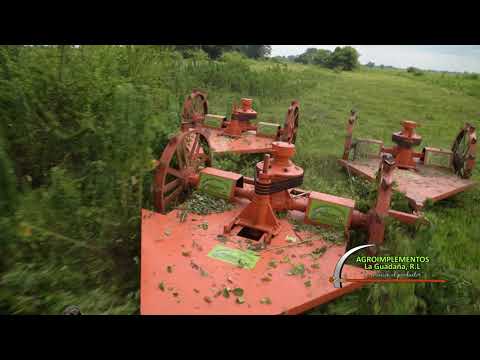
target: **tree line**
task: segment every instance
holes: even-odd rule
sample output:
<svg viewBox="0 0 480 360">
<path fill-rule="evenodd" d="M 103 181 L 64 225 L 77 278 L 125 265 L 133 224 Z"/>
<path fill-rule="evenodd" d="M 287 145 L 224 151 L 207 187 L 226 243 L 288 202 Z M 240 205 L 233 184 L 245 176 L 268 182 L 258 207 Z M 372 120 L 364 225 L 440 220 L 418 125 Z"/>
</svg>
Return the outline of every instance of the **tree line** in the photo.
<svg viewBox="0 0 480 360">
<path fill-rule="evenodd" d="M 162 45 L 162 47 L 168 47 L 175 50 L 179 51 L 183 55 L 187 57 L 193 52 L 198 51 L 203 52 L 211 59 L 217 59 L 221 57 L 225 52 L 231 52 L 235 51 L 241 53 L 249 58 L 255 59 L 264 58 L 270 56 L 271 52 L 271 45 Z"/>
<path fill-rule="evenodd" d="M 346 46 L 344 47 L 337 47 L 332 51 L 325 49 L 309 48 L 303 53 L 297 56 L 277 57 L 277 59 L 291 61 L 299 63 L 317 65 L 333 69 L 352 71 L 359 67 L 359 57 L 360 55 L 356 49 L 350 46 Z"/>
</svg>

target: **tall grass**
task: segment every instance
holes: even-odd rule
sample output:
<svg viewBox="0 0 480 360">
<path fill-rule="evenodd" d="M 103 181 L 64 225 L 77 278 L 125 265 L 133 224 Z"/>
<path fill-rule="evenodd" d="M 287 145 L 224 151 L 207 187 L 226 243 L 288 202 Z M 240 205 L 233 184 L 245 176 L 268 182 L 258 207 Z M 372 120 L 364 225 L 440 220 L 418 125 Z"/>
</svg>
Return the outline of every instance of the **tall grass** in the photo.
<svg viewBox="0 0 480 360">
<path fill-rule="evenodd" d="M 298 95 L 304 87 L 293 71 L 274 65 L 259 73 L 251 69 L 247 60 L 235 54 L 230 54 L 217 61 L 211 61 L 194 54 L 187 59 L 175 52 L 148 46 L 15 47 L 0 47 L 0 167 L 1 171 L 0 232 L 1 236 L 0 281 L 0 311 L 10 313 L 58 313 L 71 304 L 78 304 L 85 313 L 134 313 L 138 311 L 140 223 L 141 207 L 151 208 L 151 161 L 159 157 L 170 135 L 178 131 L 183 100 L 193 88 L 203 88 L 221 103 L 227 93 L 230 100 L 244 96 L 261 97 L 264 103 Z M 225 103 L 221 110 L 228 110 Z"/>
<path fill-rule="evenodd" d="M 421 122 L 425 145 L 448 146 L 462 121 L 475 119 L 480 100 L 444 82 L 427 81 L 429 74 L 413 78 L 387 71 L 362 71 L 339 73 L 311 66 L 248 60 L 237 54 L 227 54 L 216 62 L 194 53 L 185 60 L 179 53 L 150 46 L 13 47 L 1 46 L 0 51 L 0 166 L 0 262 L 0 313 L 51 314 L 61 312 L 67 305 L 76 304 L 86 313 L 138 313 L 140 218 L 140 207 L 151 208 L 151 160 L 159 157 L 170 135 L 178 131 L 182 102 L 193 87 L 208 90 L 211 113 L 227 113 L 232 101 L 251 96 L 262 118 L 282 123 L 290 100 L 299 99 L 301 106 L 300 125 L 295 162 L 306 169 L 305 187 L 355 199 L 359 204 L 368 194 L 358 181 L 347 177 L 335 164 L 343 145 L 345 119 L 352 106 L 360 111 L 357 136 L 379 138 L 388 143 L 391 132 L 398 129 L 400 120 L 407 118 Z M 478 313 L 479 274 L 476 267 L 478 256 L 478 189 L 427 210 L 433 226 L 415 234 L 400 226 L 389 232 L 387 242 L 392 245 L 391 253 L 427 254 L 433 258 L 432 276 L 445 276 L 452 280 L 445 286 L 372 286 L 317 309 L 322 313 Z M 217 166 L 249 175 L 256 158 L 227 156 L 217 160 Z M 480 177 L 477 169 L 473 178 Z"/>
</svg>

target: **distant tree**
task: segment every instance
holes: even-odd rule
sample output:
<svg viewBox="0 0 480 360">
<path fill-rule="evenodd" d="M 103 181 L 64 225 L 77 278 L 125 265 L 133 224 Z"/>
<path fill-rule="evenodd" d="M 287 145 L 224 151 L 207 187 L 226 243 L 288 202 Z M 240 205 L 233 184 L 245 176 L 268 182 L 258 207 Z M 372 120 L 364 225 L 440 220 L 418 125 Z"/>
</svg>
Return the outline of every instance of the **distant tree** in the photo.
<svg viewBox="0 0 480 360">
<path fill-rule="evenodd" d="M 314 59 L 318 51 L 318 49 L 314 48 L 308 48 L 304 53 L 296 57 L 295 61 L 304 64 L 312 64 L 314 63 Z"/>
<path fill-rule="evenodd" d="M 267 57 L 271 55 L 271 46 L 269 45 L 238 45 L 234 46 L 234 50 L 236 50 L 246 55 L 247 57 L 255 59 L 263 58 Z"/>
<path fill-rule="evenodd" d="M 283 63 L 288 62 L 288 59 L 284 56 L 276 56 L 271 58 L 272 60 L 279 63 Z"/>
<path fill-rule="evenodd" d="M 287 55 L 287 60 L 290 61 L 294 62 L 296 60 L 297 56 L 295 55 L 289 55 L 288 57 Z"/>
<path fill-rule="evenodd" d="M 161 45 L 156 47 L 160 49 L 170 49 L 179 51 L 184 57 L 189 57 L 192 51 L 202 50 L 212 59 L 216 59 L 220 58 L 223 53 L 226 52 L 236 50 L 234 45 Z"/>
<path fill-rule="evenodd" d="M 359 66 L 358 60 L 359 56 L 358 52 L 352 47 L 349 46 L 345 47 L 337 47 L 332 53 L 330 50 L 313 48 L 308 48 L 305 52 L 294 59 L 295 62 L 306 64 L 314 64 L 340 70 L 353 70 Z"/>
<path fill-rule="evenodd" d="M 213 59 L 217 59 L 220 58 L 223 53 L 226 52 L 230 51 L 235 50 L 235 46 L 233 45 L 201 45 L 201 49 L 206 52 L 209 56 L 209 57 Z"/>
<path fill-rule="evenodd" d="M 313 63 L 319 65 L 324 66 L 328 66 L 332 53 L 330 50 L 322 49 L 317 49 L 317 52 L 314 54 L 313 59 Z"/>
<path fill-rule="evenodd" d="M 369 62 L 365 65 L 370 68 L 374 68 L 375 67 L 375 63 L 370 61 L 371 62 Z"/>
<path fill-rule="evenodd" d="M 423 72 L 419 69 L 415 67 L 411 67 L 413 66 L 409 67 L 408 67 L 406 71 L 409 73 L 413 73 L 411 74 L 418 76 L 423 75 Z"/>
<path fill-rule="evenodd" d="M 350 71 L 358 67 L 359 63 L 358 58 L 359 58 L 359 54 L 355 48 L 348 46 L 344 47 L 337 47 L 331 55 L 329 60 L 329 64 L 328 64 L 330 68 L 336 68 L 340 67 L 344 70 Z"/>
</svg>

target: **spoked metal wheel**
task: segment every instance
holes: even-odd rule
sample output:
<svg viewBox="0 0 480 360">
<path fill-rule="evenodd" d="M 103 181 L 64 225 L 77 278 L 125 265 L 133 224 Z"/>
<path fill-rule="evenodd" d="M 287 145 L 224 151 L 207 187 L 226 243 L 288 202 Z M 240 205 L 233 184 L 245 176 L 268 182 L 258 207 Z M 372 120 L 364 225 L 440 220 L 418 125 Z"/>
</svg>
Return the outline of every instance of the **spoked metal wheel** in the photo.
<svg viewBox="0 0 480 360">
<path fill-rule="evenodd" d="M 179 134 L 170 140 L 162 154 L 155 173 L 154 197 L 156 210 L 160 212 L 165 213 L 183 201 L 190 188 L 188 181 L 189 175 L 196 174 L 203 168 L 211 166 L 211 156 L 210 147 L 207 139 L 201 131 L 192 129 Z"/>
<path fill-rule="evenodd" d="M 281 140 L 287 142 L 294 144 L 296 140 L 299 123 L 299 105 L 298 101 L 293 101 L 288 109 L 283 130 Z"/>
<path fill-rule="evenodd" d="M 208 112 L 208 103 L 206 99 L 207 95 L 203 92 L 194 90 L 187 98 L 184 103 L 182 115 L 182 128 L 187 129 L 193 127 L 198 123 L 203 123 L 205 117 Z"/>
<path fill-rule="evenodd" d="M 462 178 L 467 178 L 471 177 L 473 169 L 475 165 L 476 145 L 476 135 L 475 128 L 471 125 L 467 123 L 460 131 L 455 139 L 452 147 L 453 157 L 453 165 L 455 173 Z"/>
</svg>

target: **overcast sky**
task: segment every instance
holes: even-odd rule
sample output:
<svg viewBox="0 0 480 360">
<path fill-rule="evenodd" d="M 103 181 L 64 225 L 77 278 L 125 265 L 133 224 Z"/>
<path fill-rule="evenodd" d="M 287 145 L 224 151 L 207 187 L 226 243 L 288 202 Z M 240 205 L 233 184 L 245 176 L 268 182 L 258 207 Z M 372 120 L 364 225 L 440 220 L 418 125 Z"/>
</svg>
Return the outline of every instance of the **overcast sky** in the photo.
<svg viewBox="0 0 480 360">
<path fill-rule="evenodd" d="M 480 73 L 480 45 L 350 45 L 356 48 L 360 55 L 360 63 L 365 64 L 371 61 L 378 65 L 382 64 L 402 68 L 406 68 L 410 66 L 414 66 L 419 68 L 444 71 L 469 72 L 475 72 Z M 308 48 L 314 47 L 334 50 L 336 46 L 346 46 L 344 45 L 272 45 L 272 56 L 280 56 L 297 55 L 302 53 Z"/>
</svg>

